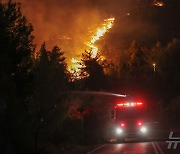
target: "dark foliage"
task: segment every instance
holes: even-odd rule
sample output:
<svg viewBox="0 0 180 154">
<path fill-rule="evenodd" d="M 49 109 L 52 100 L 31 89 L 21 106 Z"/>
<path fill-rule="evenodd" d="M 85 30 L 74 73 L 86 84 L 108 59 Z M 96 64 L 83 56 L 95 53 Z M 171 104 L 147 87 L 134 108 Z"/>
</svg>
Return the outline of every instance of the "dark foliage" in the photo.
<svg viewBox="0 0 180 154">
<path fill-rule="evenodd" d="M 88 99 L 81 98 L 81 103 L 78 104 L 72 95 L 68 95 L 68 90 L 78 90 L 107 91 L 111 90 L 120 92 L 126 92 L 129 94 L 138 94 L 145 97 L 150 105 L 149 109 L 152 116 L 164 122 L 165 126 L 180 127 L 177 125 L 179 119 L 180 99 L 180 44 L 179 29 L 172 30 L 172 24 L 180 25 L 176 18 L 170 19 L 178 10 L 175 1 L 164 1 L 169 5 L 163 9 L 167 17 L 167 10 L 170 10 L 170 16 L 168 20 L 164 19 L 160 19 L 161 25 L 168 25 L 162 29 L 161 35 L 158 36 L 159 41 L 155 40 L 149 43 L 158 41 L 152 47 L 140 45 L 134 40 L 127 49 L 118 50 L 120 53 L 111 54 L 112 57 L 106 57 L 107 62 L 98 54 L 94 59 L 89 52 L 85 51 L 82 56 L 81 79 L 72 81 L 71 82 L 64 54 L 57 45 L 50 51 L 47 50 L 44 42 L 36 58 L 34 54 L 35 47 L 32 34 L 33 27 L 21 13 L 20 4 L 9 2 L 4 4 L 0 1 L 0 153 L 35 153 L 46 144 L 50 143 L 56 145 L 64 143 L 99 143 L 103 141 L 104 131 L 104 126 L 109 122 L 110 112 L 113 103 L 109 106 L 103 104 L 108 104 L 104 98 L 98 99 L 91 97 L 87 97 Z M 153 13 L 149 17 L 151 20 L 158 11 Z M 168 31 L 168 33 L 162 33 L 169 28 L 173 31 Z M 171 25 L 166 23 L 172 21 Z M 175 13 L 171 8 L 175 8 Z M 144 18 L 144 14 L 140 17 Z M 111 60 L 116 58 L 116 61 Z"/>
</svg>

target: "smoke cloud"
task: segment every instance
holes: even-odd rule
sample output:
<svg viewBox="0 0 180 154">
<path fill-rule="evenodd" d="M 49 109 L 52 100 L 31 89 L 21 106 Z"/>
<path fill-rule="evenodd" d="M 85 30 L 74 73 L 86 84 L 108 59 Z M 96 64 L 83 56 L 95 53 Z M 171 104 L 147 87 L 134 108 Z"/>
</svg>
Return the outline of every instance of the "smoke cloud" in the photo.
<svg viewBox="0 0 180 154">
<path fill-rule="evenodd" d="M 137 7 L 142 7 L 150 2 L 147 0 L 16 0 L 16 2 L 20 2 L 22 5 L 22 10 L 24 14 L 32 24 L 34 28 L 35 43 L 37 44 L 37 50 L 39 47 L 45 40 L 48 49 L 51 49 L 54 45 L 58 45 L 66 54 L 65 56 L 69 59 L 76 57 L 82 53 L 87 47 L 84 43 L 89 41 L 92 35 L 96 30 L 99 25 L 102 24 L 103 20 L 111 17 L 115 17 L 116 19 L 114 26 L 110 33 L 105 36 L 106 39 L 102 39 L 102 41 L 99 41 L 99 46 L 103 45 L 105 41 L 108 41 L 107 45 L 111 45 L 118 48 L 124 46 L 125 41 L 128 37 L 132 40 L 137 38 L 139 35 L 134 36 L 134 32 L 138 35 L 138 30 L 143 36 L 147 33 L 153 35 L 153 32 L 149 33 L 150 29 L 156 32 L 156 27 L 149 26 L 149 23 L 144 23 L 141 21 L 129 21 L 126 19 L 130 14 L 127 13 Z"/>
</svg>

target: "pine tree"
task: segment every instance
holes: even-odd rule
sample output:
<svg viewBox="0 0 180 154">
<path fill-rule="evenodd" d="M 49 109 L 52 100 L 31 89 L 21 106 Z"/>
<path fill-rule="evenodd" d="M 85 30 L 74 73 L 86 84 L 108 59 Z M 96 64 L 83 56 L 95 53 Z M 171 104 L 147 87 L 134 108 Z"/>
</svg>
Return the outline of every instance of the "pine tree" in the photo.
<svg viewBox="0 0 180 154">
<path fill-rule="evenodd" d="M 82 67 L 81 71 L 82 76 L 88 76 L 83 80 L 85 81 L 85 85 L 86 89 L 91 90 L 102 90 L 107 88 L 107 78 L 104 72 L 105 65 L 106 67 L 105 61 L 101 60 L 99 55 L 98 55 L 94 58 L 92 58 L 90 53 L 86 51 L 85 52 L 82 56 Z"/>
<path fill-rule="evenodd" d="M 0 121 L 0 136 L 3 145 L 3 149 L 1 149 L 3 152 L 7 150 L 6 147 L 9 143 L 12 147 L 13 146 L 18 143 L 22 143 L 25 135 L 29 131 L 27 124 L 29 121 L 27 114 L 28 110 L 27 103 L 31 90 L 31 71 L 32 61 L 31 57 L 34 50 L 33 39 L 32 33 L 33 29 L 32 25 L 28 21 L 25 16 L 23 16 L 21 12 L 21 8 L 20 4 L 10 1 L 6 3 L 2 3 L 0 0 L 0 99 L 2 99 L 4 103 L 5 108 L 0 116 L 1 120 Z"/>
<path fill-rule="evenodd" d="M 67 87 L 66 68 L 65 59 L 63 56 L 63 52 L 60 51 L 59 47 L 55 46 L 52 51 L 47 51 L 44 43 L 41 47 L 39 56 L 36 63 L 34 71 L 34 93 L 32 97 L 31 104 L 31 113 L 33 117 L 35 125 L 35 150 L 37 150 L 38 146 L 39 137 L 43 132 L 44 139 L 50 140 L 53 138 L 53 134 L 61 129 L 61 125 L 63 121 L 66 116 L 67 105 L 65 101 L 66 97 Z"/>
</svg>

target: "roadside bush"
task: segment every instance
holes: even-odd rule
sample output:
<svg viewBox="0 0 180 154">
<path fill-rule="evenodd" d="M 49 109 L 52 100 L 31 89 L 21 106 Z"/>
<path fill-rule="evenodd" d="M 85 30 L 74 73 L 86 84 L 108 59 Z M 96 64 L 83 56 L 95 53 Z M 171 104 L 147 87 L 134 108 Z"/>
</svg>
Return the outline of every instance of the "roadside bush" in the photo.
<svg viewBox="0 0 180 154">
<path fill-rule="evenodd" d="M 63 124 L 62 137 L 61 136 L 63 144 L 64 142 L 71 143 L 78 143 L 82 142 L 84 136 L 83 129 L 83 124 L 81 119 L 71 119 L 69 118 L 65 120 Z"/>
<path fill-rule="evenodd" d="M 165 114 L 166 114 L 165 117 L 167 118 L 165 118 L 168 125 L 172 127 L 178 127 L 180 126 L 179 122 L 180 112 L 180 96 L 176 96 L 178 97 L 173 98 L 167 108 Z"/>
</svg>

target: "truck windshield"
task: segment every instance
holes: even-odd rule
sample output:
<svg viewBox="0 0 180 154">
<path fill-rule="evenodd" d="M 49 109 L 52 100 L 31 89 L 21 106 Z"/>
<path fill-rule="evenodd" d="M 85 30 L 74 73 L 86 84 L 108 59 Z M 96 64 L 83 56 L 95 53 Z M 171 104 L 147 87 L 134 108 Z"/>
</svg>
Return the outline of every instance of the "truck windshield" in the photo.
<svg viewBox="0 0 180 154">
<path fill-rule="evenodd" d="M 126 107 L 128 108 L 117 109 L 116 112 L 116 118 L 118 119 L 122 119 L 127 118 L 125 119 L 130 118 L 140 118 L 145 117 L 146 110 L 145 112 L 144 108 L 128 107 L 130 108 Z"/>
</svg>

